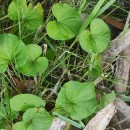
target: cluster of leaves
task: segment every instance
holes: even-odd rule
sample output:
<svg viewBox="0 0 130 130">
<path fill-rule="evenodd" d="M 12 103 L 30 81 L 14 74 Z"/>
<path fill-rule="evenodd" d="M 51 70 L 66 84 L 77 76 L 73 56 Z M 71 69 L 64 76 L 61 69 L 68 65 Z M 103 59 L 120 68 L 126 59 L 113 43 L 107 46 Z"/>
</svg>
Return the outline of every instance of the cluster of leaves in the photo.
<svg viewBox="0 0 130 130">
<path fill-rule="evenodd" d="M 47 69 L 48 65 L 48 60 L 44 57 L 40 57 L 42 53 L 42 51 L 41 47 L 35 44 L 30 44 L 25 46 L 25 44 L 14 35 L 12 34 L 0 34 L 0 49 L 1 47 L 0 56 L 0 70 L 2 73 L 6 71 L 9 64 L 13 66 L 12 64 L 15 64 L 16 69 L 17 69 L 22 73 L 29 76 L 37 76 L 37 75 L 42 73 Z"/>
<path fill-rule="evenodd" d="M 27 4 L 26 0 L 13 0 L 9 6 L 8 11 L 8 17 L 13 21 L 18 23 L 19 35 L 17 36 L 8 33 L 0 34 L 0 72 L 3 73 L 9 69 L 16 71 L 19 73 L 30 77 L 34 77 L 44 73 L 48 67 L 48 59 L 42 55 L 42 49 L 39 45 L 31 43 L 27 45 L 21 40 L 21 29 L 27 28 L 29 31 L 36 30 L 43 25 L 43 9 L 41 4 L 39 2 L 33 9 L 33 5 L 31 3 Z M 109 45 L 110 37 L 110 31 L 106 23 L 102 20 L 98 18 L 93 18 L 90 23 L 90 27 L 86 29 L 80 30 L 83 26 L 81 17 L 79 12 L 75 9 L 69 5 L 65 3 L 56 3 L 52 8 L 52 12 L 56 20 L 50 21 L 47 24 L 46 29 L 48 36 L 54 40 L 64 41 L 69 40 L 76 37 L 76 41 L 80 40 L 79 41 L 81 48 L 91 55 L 91 59 L 89 67 L 89 75 L 99 77 L 102 73 L 102 69 L 100 59 L 98 54 L 103 52 Z M 54 111 L 57 113 L 70 118 L 77 121 L 80 121 L 87 118 L 103 107 L 114 100 L 115 94 L 113 93 L 108 95 L 104 95 L 99 102 L 96 99 L 95 85 L 94 85 L 93 81 L 81 83 L 77 81 L 69 81 L 63 85 L 59 92 L 55 105 Z M 23 112 L 22 121 L 18 122 L 13 125 L 13 130 L 43 130 L 48 130 L 52 122 L 53 118 L 45 109 L 45 101 L 33 95 L 29 94 L 20 94 L 10 99 L 10 107 L 12 112 Z"/>
<path fill-rule="evenodd" d="M 24 112 L 23 117 L 22 116 L 23 121 L 19 122 L 17 122 L 17 123 L 13 125 L 13 130 L 27 130 L 25 129 L 29 130 L 33 130 L 31 129 L 36 130 L 47 130 L 49 129 L 51 124 L 53 120 L 53 119 L 49 113 L 44 109 L 45 103 L 42 99 L 34 95 L 30 94 L 21 94 L 16 96 L 11 99 L 10 100 L 10 106 L 12 111 L 19 112 L 21 111 Z"/>
<path fill-rule="evenodd" d="M 26 25 L 27 28 L 31 30 L 36 30 L 39 26 L 43 24 L 43 15 L 44 17 L 42 6 L 39 2 L 33 9 L 33 6 L 30 2 L 28 6 L 27 7 L 27 3 L 26 0 L 13 0 L 9 6 L 8 9 L 8 16 L 11 20 L 18 21 L 20 22 L 21 20 L 23 24 Z"/>
<path fill-rule="evenodd" d="M 16 69 L 22 73 L 28 76 L 37 76 L 37 75 L 42 73 L 47 69 L 48 65 L 48 61 L 45 57 L 41 57 L 42 53 L 42 48 L 39 46 L 35 44 L 30 44 L 25 46 L 25 44 L 16 36 L 12 34 L 0 34 L 0 49 L 1 47 L 0 56 L 0 72 L 4 72 L 7 70 L 8 64 L 15 64 Z M 33 8 L 32 4 L 31 3 L 27 6 L 26 0 L 13 0 L 9 6 L 8 9 L 8 17 L 12 20 L 20 22 L 24 25 L 30 30 L 36 30 L 40 26 L 43 24 L 43 10 L 41 4 L 39 3 Z"/>
<path fill-rule="evenodd" d="M 101 98 L 99 104 L 96 99 L 95 86 L 92 82 L 86 83 L 80 83 L 77 81 L 70 81 L 66 83 L 65 83 L 61 89 L 58 95 L 55 106 L 54 111 L 55 112 L 70 118 L 74 120 L 80 121 L 90 116 L 94 113 L 95 113 L 97 108 L 100 109 L 102 108 L 111 102 L 112 102 L 115 97 L 115 93 L 110 94 L 106 94 Z M 22 121 L 18 122 L 13 125 L 13 130 L 38 130 L 47 130 L 49 129 L 51 125 L 53 120 L 53 116 L 48 113 L 45 109 L 45 101 L 38 97 L 34 95 L 30 94 L 20 94 L 15 96 L 10 99 L 10 106 L 12 113 L 16 113 L 23 112 Z M 15 120 L 15 115 L 14 118 Z"/>
</svg>

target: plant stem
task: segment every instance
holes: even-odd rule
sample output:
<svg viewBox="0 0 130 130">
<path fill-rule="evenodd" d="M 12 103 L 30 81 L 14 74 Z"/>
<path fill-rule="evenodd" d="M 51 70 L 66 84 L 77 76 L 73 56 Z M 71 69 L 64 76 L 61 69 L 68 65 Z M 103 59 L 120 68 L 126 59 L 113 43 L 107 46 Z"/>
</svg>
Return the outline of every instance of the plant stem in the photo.
<svg viewBox="0 0 130 130">
<path fill-rule="evenodd" d="M 8 18 L 8 15 L 5 16 L 1 18 L 0 17 L 0 21 L 5 19 Z"/>
</svg>

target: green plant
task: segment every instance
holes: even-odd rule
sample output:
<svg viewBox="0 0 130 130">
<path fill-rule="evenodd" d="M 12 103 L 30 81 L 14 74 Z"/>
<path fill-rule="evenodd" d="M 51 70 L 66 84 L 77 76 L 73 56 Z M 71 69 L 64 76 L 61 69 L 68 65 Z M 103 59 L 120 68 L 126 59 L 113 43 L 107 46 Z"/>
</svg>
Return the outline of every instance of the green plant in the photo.
<svg viewBox="0 0 130 130">
<path fill-rule="evenodd" d="M 10 99 L 10 104 L 11 110 L 19 112 L 21 111 L 24 112 L 23 117 L 22 116 L 23 121 L 19 122 L 17 122 L 17 123 L 13 125 L 13 130 L 18 130 L 16 129 L 25 130 L 33 130 L 31 129 L 36 130 L 41 130 L 45 129 L 43 130 L 48 130 L 50 127 L 53 119 L 49 113 L 44 109 L 45 103 L 42 99 L 34 95 L 30 94 L 22 94 L 18 95 Z"/>
<path fill-rule="evenodd" d="M 96 102 L 95 89 L 94 84 L 92 82 L 88 83 L 80 83 L 77 81 L 71 81 L 66 83 L 65 83 L 63 87 L 61 89 L 58 95 L 56 102 L 56 107 L 55 105 L 56 112 L 61 114 L 62 115 L 67 115 L 65 116 L 70 117 L 74 120 L 78 120 L 78 121 L 88 117 L 89 116 L 95 112 L 96 108 L 97 100 Z"/>
<path fill-rule="evenodd" d="M 37 75 L 42 73 L 47 69 L 48 65 L 48 60 L 44 57 L 38 57 L 42 54 L 42 50 L 41 47 L 35 44 L 32 44 L 25 46 L 24 43 L 15 36 L 12 34 L 0 34 L 1 48 L 2 49 L 0 53 L 0 57 L 1 63 L 0 68 L 1 72 L 5 72 L 7 70 L 8 64 L 11 64 L 11 66 L 14 62 L 16 69 L 17 69 L 24 74 L 31 76 L 37 76 Z"/>
<path fill-rule="evenodd" d="M 77 11 L 69 5 L 60 3 L 56 3 L 58 4 L 53 5 L 52 10 L 53 15 L 55 16 L 57 21 L 52 21 L 47 24 L 47 32 L 49 36 L 55 40 L 68 40 L 76 36 L 78 33 L 81 26 L 81 18 Z"/>
<path fill-rule="evenodd" d="M 82 5 L 77 9 L 66 3 L 57 3 L 53 5 L 52 10 L 53 15 L 51 21 L 48 17 L 47 21 L 43 22 L 44 17 L 42 5 L 39 2 L 35 7 L 30 1 L 28 4 L 26 0 L 12 0 L 8 8 L 8 16 L 14 23 L 14 28 L 11 30 L 13 34 L 9 33 L 4 33 L 0 34 L 0 70 L 2 77 L 2 82 L 5 87 L 8 100 L 5 102 L 8 104 L 9 116 L 7 111 L 1 110 L 0 122 L 4 122 L 0 128 L 6 128 L 6 120 L 11 128 L 14 130 L 48 130 L 51 125 L 54 116 L 62 117 L 62 119 L 76 126 L 83 128 L 84 126 L 82 122 L 84 119 L 88 118 L 94 114 L 100 109 L 115 99 L 115 93 L 109 94 L 111 95 L 104 94 L 98 102 L 96 96 L 96 91 L 94 81 L 95 77 L 100 77 L 103 73 L 100 56 L 103 51 L 109 46 L 110 36 L 111 35 L 110 30 L 105 22 L 97 17 L 111 5 L 116 0 L 112 0 L 103 6 L 104 0 L 100 0 L 83 24 L 82 21 L 81 14 L 86 1 L 83 1 Z M 73 67 L 73 62 L 70 61 L 73 56 L 82 60 L 86 64 L 88 68 L 83 70 L 83 77 L 80 77 L 78 81 L 71 80 L 71 76 L 69 68 Z M 50 73 L 58 67 L 56 66 L 61 66 L 64 70 L 54 88 L 52 88 L 53 84 L 52 81 L 47 81 L 45 77 L 49 76 L 56 77 Z M 51 111 L 52 115 L 48 113 L 46 109 L 44 108 L 50 97 L 51 93 L 57 94 L 57 99 L 53 102 L 55 105 L 54 109 Z M 75 43 L 77 48 L 82 48 L 85 52 L 85 57 L 78 55 L 78 51 L 72 50 Z M 66 74 L 69 77 L 63 86 L 61 85 L 62 79 Z M 1 100 L 1 107 L 2 109 L 5 103 Z M 87 75 L 87 81 L 81 81 Z M 28 88 L 29 81 L 34 82 Z M 49 48 L 49 49 L 43 44 L 43 40 Z M 38 97 L 39 96 L 44 97 L 45 101 Z M 18 93 L 26 93 L 34 93 L 32 94 L 20 94 Z M 82 69 L 77 63 L 76 67 Z M 50 91 L 51 91 L 50 95 L 46 95 Z M 58 75 L 59 70 L 55 73 Z M 59 90 L 59 86 L 61 86 L 60 92 Z M 109 96 L 112 99 L 108 100 Z M 38 30 L 43 29 L 41 32 Z M 67 46 L 71 43 L 70 47 Z M 62 46 L 61 51 L 59 48 Z M 55 17 L 53 21 L 53 16 Z"/>
<path fill-rule="evenodd" d="M 82 32 L 81 33 L 79 37 L 80 44 L 82 48 L 83 49 L 87 52 L 89 53 L 93 53 L 97 54 L 102 52 L 108 47 L 110 40 L 110 31 L 108 27 L 104 21 L 100 19 L 96 18 L 95 19 L 91 21 L 90 26 L 90 32 L 89 30 L 85 30 Z"/>
<path fill-rule="evenodd" d="M 21 22 L 25 25 L 26 25 L 28 29 L 32 30 L 36 30 L 37 28 L 43 24 L 43 11 L 42 6 L 39 2 L 33 9 L 33 6 L 30 2 L 28 6 L 27 7 L 27 3 L 26 0 L 13 0 L 9 6 L 8 9 L 8 17 L 12 20 L 20 21 L 19 22 L 19 27 L 21 23 Z"/>
<path fill-rule="evenodd" d="M 90 26 L 90 30 L 85 30 L 80 33 L 79 37 L 79 41 L 82 49 L 84 49 L 84 50 L 92 55 L 91 58 L 89 70 L 90 77 L 91 75 L 91 74 L 96 76 L 97 76 L 97 77 L 101 75 L 102 70 L 100 61 L 97 55 L 97 54 L 101 53 L 109 46 L 110 38 L 110 30 L 104 21 L 98 18 L 95 18 L 95 19 L 91 21 Z M 96 66 L 96 70 L 95 69 Z M 95 71 L 93 71 L 94 69 Z"/>
<path fill-rule="evenodd" d="M 0 70 L 1 72 L 5 72 L 7 70 L 8 64 L 12 64 L 14 63 L 16 67 L 17 68 L 22 65 L 26 62 L 27 55 L 26 48 L 23 42 L 16 37 L 15 35 L 11 34 L 0 34 L 0 49 L 1 47 L 0 56 Z"/>
<path fill-rule="evenodd" d="M 19 67 L 19 71 L 23 73 L 24 74 L 28 75 L 29 76 L 38 76 L 36 75 L 44 73 L 48 66 L 48 62 L 47 58 L 43 57 L 40 57 L 42 53 L 42 51 L 41 47 L 35 44 L 30 44 L 26 46 L 26 47 L 28 51 L 28 55 L 27 60 L 25 64 Z"/>
</svg>

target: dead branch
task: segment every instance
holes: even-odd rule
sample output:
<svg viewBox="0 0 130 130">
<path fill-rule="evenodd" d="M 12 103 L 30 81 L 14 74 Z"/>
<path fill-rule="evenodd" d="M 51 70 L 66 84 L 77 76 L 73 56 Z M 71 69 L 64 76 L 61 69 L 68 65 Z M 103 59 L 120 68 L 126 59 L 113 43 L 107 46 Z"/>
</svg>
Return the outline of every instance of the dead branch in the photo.
<svg viewBox="0 0 130 130">
<path fill-rule="evenodd" d="M 117 66 L 116 70 L 115 77 L 119 79 L 119 84 L 116 84 L 114 87 L 116 92 L 121 93 L 125 92 L 127 88 L 123 86 L 123 85 L 127 86 L 129 78 L 130 63 L 130 56 L 129 58 L 130 54 L 130 47 L 128 47 L 128 48 L 124 50 L 121 54 L 124 58 L 119 59 L 117 62 Z"/>
<path fill-rule="evenodd" d="M 112 103 L 108 105 L 96 114 L 96 116 L 92 118 L 84 129 L 85 130 L 105 130 L 106 127 L 109 123 L 111 119 L 115 113 L 116 109 L 115 105 Z"/>
<path fill-rule="evenodd" d="M 118 37 L 117 35 L 117 38 L 112 41 L 111 42 L 110 47 L 104 52 L 103 56 L 103 60 L 105 61 L 109 61 L 111 57 L 112 58 L 115 57 L 120 53 L 130 46 L 130 28 L 126 33 L 122 32 Z"/>
<path fill-rule="evenodd" d="M 111 46 L 104 52 L 103 58 L 103 62 L 109 62 L 113 61 L 111 59 L 116 57 L 119 53 L 120 54 L 123 56 L 130 56 L 130 30 L 128 30 L 124 36 L 124 32 L 119 35 L 116 39 L 111 42 Z M 117 98 L 114 104 L 115 104 L 117 111 L 116 115 L 113 117 L 112 121 L 111 121 L 114 127 L 117 126 L 116 128 L 119 130 L 122 130 L 122 128 L 130 128 L 130 106 L 129 106 L 124 102 L 121 99 Z M 115 91 L 118 92 L 122 92 L 126 91 L 126 88 L 123 87 L 123 85 L 127 85 L 128 83 L 129 78 L 130 62 L 130 58 L 123 58 L 118 60 L 118 66 L 115 75 L 116 77 L 120 78 L 119 83 L 120 84 L 115 85 Z"/>
<path fill-rule="evenodd" d="M 55 118 L 53 121 L 53 122 L 50 129 L 48 130 L 65 130 L 65 129 L 67 125 L 67 123 L 66 122 L 61 120 L 62 119 Z"/>
<path fill-rule="evenodd" d="M 130 106 L 129 106 L 119 98 L 116 98 L 115 102 L 114 103 L 115 107 L 116 106 L 117 111 L 117 115 L 114 116 L 118 116 L 116 118 L 118 117 L 118 122 L 116 121 L 117 122 L 112 122 L 114 125 L 113 126 L 121 125 L 120 126 L 125 129 L 127 128 L 130 128 Z"/>
</svg>

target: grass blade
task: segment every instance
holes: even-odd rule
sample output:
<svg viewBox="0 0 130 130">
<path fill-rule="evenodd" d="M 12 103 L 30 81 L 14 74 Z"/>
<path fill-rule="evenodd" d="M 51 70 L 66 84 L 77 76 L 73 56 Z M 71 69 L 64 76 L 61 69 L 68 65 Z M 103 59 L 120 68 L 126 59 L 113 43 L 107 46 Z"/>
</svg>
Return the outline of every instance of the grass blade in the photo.
<svg viewBox="0 0 130 130">
<path fill-rule="evenodd" d="M 108 3 L 99 10 L 95 17 L 98 17 L 100 15 L 113 4 L 116 0 L 110 0 Z"/>
<path fill-rule="evenodd" d="M 80 29 L 79 34 L 84 30 L 86 29 L 84 28 L 87 28 L 89 24 L 95 17 L 97 13 L 105 1 L 106 0 L 99 0 L 99 1 L 91 13 L 87 18 Z"/>
</svg>

